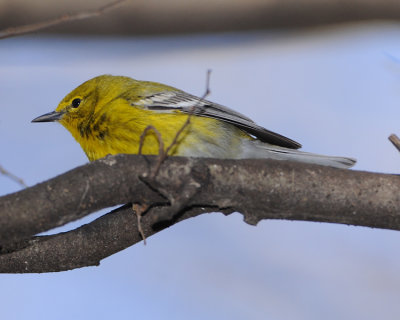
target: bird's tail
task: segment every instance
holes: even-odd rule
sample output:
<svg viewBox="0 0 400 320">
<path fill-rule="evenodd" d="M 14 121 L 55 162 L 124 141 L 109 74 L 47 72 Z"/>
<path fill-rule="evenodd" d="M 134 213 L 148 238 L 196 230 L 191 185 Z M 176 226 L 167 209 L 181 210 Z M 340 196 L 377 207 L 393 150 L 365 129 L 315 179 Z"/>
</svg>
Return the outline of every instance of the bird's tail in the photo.
<svg viewBox="0 0 400 320">
<path fill-rule="evenodd" d="M 352 167 L 356 163 L 355 159 L 344 157 L 331 156 L 323 155 L 300 151 L 299 150 L 286 148 L 268 144 L 255 140 L 257 141 L 248 141 L 249 143 L 244 146 L 243 158 L 268 158 L 278 160 L 286 160 L 314 164 L 329 166 L 339 168 L 348 168 Z"/>
</svg>

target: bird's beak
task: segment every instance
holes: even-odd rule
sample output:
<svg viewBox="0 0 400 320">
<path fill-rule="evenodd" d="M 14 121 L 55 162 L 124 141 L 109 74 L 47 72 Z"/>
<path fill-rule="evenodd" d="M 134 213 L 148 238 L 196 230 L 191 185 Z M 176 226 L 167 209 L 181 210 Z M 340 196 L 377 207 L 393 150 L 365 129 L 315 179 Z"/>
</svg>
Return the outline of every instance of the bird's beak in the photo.
<svg viewBox="0 0 400 320">
<path fill-rule="evenodd" d="M 64 113 L 62 112 L 53 111 L 42 115 L 32 120 L 31 122 L 50 122 L 57 121 L 61 119 Z"/>
</svg>

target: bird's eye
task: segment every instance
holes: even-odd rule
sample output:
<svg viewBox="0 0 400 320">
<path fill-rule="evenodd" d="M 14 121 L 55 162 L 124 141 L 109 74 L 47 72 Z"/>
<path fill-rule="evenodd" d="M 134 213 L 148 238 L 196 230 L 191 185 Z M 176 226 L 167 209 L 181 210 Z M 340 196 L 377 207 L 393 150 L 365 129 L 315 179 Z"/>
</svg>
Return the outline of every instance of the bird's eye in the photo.
<svg viewBox="0 0 400 320">
<path fill-rule="evenodd" d="M 77 98 L 73 100 L 71 104 L 71 105 L 73 108 L 77 108 L 80 104 L 81 103 L 81 99 L 79 98 Z"/>
</svg>

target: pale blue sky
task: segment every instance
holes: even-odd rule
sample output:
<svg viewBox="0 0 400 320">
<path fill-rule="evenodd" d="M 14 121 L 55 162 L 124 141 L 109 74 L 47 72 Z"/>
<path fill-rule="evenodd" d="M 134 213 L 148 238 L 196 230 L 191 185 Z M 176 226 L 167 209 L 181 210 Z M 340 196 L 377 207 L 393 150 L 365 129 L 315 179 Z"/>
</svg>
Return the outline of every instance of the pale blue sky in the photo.
<svg viewBox="0 0 400 320">
<path fill-rule="evenodd" d="M 400 26 L 396 24 L 368 24 L 299 32 L 268 32 L 152 38 L 60 38 L 31 36 L 0 40 L 0 90 L 2 101 L 0 124 L 0 164 L 32 185 L 87 162 L 85 155 L 67 131 L 58 124 L 30 124 L 32 118 L 54 109 L 63 96 L 82 82 L 96 75 L 107 73 L 167 83 L 199 96 L 204 92 L 206 70 L 212 68 L 210 100 L 229 106 L 251 117 L 261 125 L 302 142 L 305 151 L 355 157 L 359 161 L 354 169 L 393 173 L 399 173 L 400 155 L 387 140 L 390 133 L 400 134 L 400 63 L 388 56 L 400 57 Z M 400 236 L 398 232 L 320 223 L 277 221 L 263 221 L 256 227 L 246 225 L 238 213 L 227 217 L 220 214 L 209 214 L 181 223 L 150 238 L 146 247 L 140 244 L 104 260 L 100 266 L 61 273 L 36 275 L 0 275 L 0 316 L 5 319 L 110 319 L 272 319 L 398 319 L 400 294 L 399 259 Z M 17 191 L 19 186 L 0 175 L 0 195 Z"/>
</svg>

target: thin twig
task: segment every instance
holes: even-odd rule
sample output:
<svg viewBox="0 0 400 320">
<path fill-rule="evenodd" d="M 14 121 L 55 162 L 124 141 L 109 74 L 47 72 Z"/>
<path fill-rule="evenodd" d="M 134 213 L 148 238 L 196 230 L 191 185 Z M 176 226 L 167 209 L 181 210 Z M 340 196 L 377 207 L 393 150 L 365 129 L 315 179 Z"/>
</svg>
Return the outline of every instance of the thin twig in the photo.
<svg viewBox="0 0 400 320">
<path fill-rule="evenodd" d="M 159 155 L 163 155 L 164 153 L 164 143 L 162 139 L 161 133 L 153 126 L 152 125 L 148 125 L 144 130 L 141 135 L 140 138 L 138 154 L 141 155 L 142 153 L 142 149 L 144 144 L 144 140 L 148 132 L 151 130 L 155 133 L 158 141 L 159 147 Z M 136 213 L 138 230 L 143 239 L 144 243 L 145 246 L 146 244 L 146 237 L 142 227 L 141 220 L 142 215 L 148 210 L 149 206 L 145 204 L 141 205 L 137 204 L 133 204 L 132 207 L 133 211 Z"/>
<path fill-rule="evenodd" d="M 179 138 L 182 133 L 190 123 L 192 117 L 197 107 L 210 93 L 211 92 L 209 87 L 210 81 L 211 70 L 209 69 L 207 70 L 206 79 L 206 90 L 202 97 L 200 98 L 196 104 L 191 107 L 188 116 L 186 120 L 182 126 L 177 132 L 173 140 L 170 145 L 166 148 L 165 152 L 160 153 L 159 156 L 158 161 L 153 172 L 153 173 L 150 178 L 154 178 L 157 174 L 159 170 L 161 165 L 165 160 L 168 156 L 169 151 L 177 144 Z"/>
<path fill-rule="evenodd" d="M 169 151 L 176 145 L 180 136 L 185 129 L 190 123 L 191 118 L 195 111 L 197 106 L 210 94 L 210 90 L 209 86 L 210 80 L 211 70 L 207 70 L 206 85 L 206 90 L 202 97 L 198 101 L 195 105 L 191 107 L 188 116 L 186 120 L 182 126 L 177 132 L 173 140 L 169 146 L 164 151 L 164 145 L 161 134 L 154 126 L 150 125 L 145 128 L 140 137 L 139 149 L 138 154 L 142 154 L 143 144 L 144 146 L 144 140 L 147 134 L 150 130 L 154 131 L 158 139 L 159 147 L 158 159 L 153 171 L 149 175 L 148 179 L 153 180 L 157 175 L 162 164 L 168 156 Z M 142 237 L 146 246 L 146 238 L 142 227 L 141 220 L 142 215 L 149 209 L 149 205 L 143 204 L 144 205 L 133 204 L 132 207 L 137 216 L 138 230 Z"/>
<path fill-rule="evenodd" d="M 154 126 L 150 125 L 148 125 L 144 130 L 141 135 L 140 138 L 139 149 L 138 154 L 141 155 L 142 153 L 142 149 L 144 144 L 144 140 L 147 134 L 150 130 L 153 130 L 157 137 L 159 145 L 159 154 L 163 154 L 164 152 L 164 145 L 161 134 Z"/>
<path fill-rule="evenodd" d="M 57 18 L 46 21 L 16 27 L 12 27 L 0 30 L 0 39 L 2 39 L 15 36 L 29 33 L 43 29 L 66 22 L 86 19 L 102 15 L 105 12 L 114 8 L 120 4 L 128 0 L 115 0 L 104 5 L 93 11 L 86 11 L 75 14 L 65 14 Z"/>
<path fill-rule="evenodd" d="M 28 187 L 24 181 L 24 180 L 11 173 L 5 169 L 0 165 L 0 173 L 6 176 L 17 183 L 24 188 Z"/>
<path fill-rule="evenodd" d="M 137 219 L 138 230 L 143 240 L 144 245 L 147 245 L 146 238 L 142 225 L 141 220 L 143 213 L 144 213 L 148 210 L 149 206 L 147 205 L 132 204 L 132 210 L 136 213 Z"/>
<path fill-rule="evenodd" d="M 172 142 L 167 148 L 165 154 L 168 154 L 169 152 L 172 148 L 177 142 L 180 136 L 184 130 L 190 123 L 191 118 L 197 106 L 210 94 L 210 90 L 209 86 L 210 80 L 211 70 L 209 69 L 207 70 L 206 79 L 206 90 L 202 97 L 200 99 L 195 105 L 190 108 L 189 114 L 187 119 L 183 125 L 178 131 L 175 136 Z"/>
<path fill-rule="evenodd" d="M 394 145 L 397 150 L 400 151 L 400 140 L 398 136 L 394 134 L 391 134 L 388 138 L 390 142 Z"/>
</svg>

